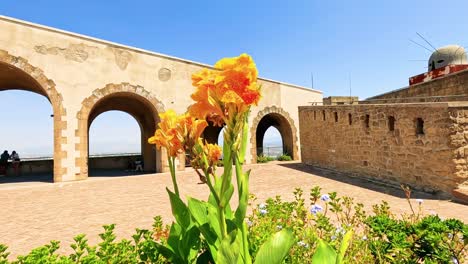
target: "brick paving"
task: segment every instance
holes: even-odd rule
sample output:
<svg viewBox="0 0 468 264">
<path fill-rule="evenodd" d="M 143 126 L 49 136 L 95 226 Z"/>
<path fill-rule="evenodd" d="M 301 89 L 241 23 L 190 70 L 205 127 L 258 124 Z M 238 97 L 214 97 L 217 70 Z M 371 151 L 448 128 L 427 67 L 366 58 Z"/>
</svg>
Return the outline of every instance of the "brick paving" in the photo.
<svg viewBox="0 0 468 264">
<path fill-rule="evenodd" d="M 96 243 L 103 224 L 117 223 L 116 232 L 119 238 L 130 238 L 136 228 L 150 228 L 154 215 L 161 215 L 168 224 L 172 218 L 165 186 L 172 186 L 169 173 L 119 177 L 92 177 L 85 181 L 66 183 L 0 183 L 0 242 L 8 245 L 12 257 L 27 253 L 33 248 L 44 244 L 51 240 L 62 240 L 61 253 L 70 253 L 69 245 L 76 234 L 86 233 L 91 243 Z M 292 200 L 292 193 L 296 187 L 304 188 L 306 195 L 311 187 L 318 185 L 322 187 L 324 192 L 338 191 L 339 195 L 353 196 L 357 202 L 362 202 L 369 211 L 372 205 L 387 200 L 396 213 L 408 213 L 410 209 L 400 189 L 373 183 L 367 181 L 349 177 L 345 175 L 292 162 L 292 163 L 250 165 L 245 168 L 252 168 L 250 189 L 258 198 L 258 202 L 280 194 L 286 200 Z M 415 192 L 412 197 L 424 199 L 424 213 L 433 211 L 446 218 L 455 217 L 468 222 L 468 206 L 455 203 L 430 194 Z M 206 198 L 209 189 L 204 185 L 198 184 L 198 179 L 193 171 L 188 170 L 178 174 L 181 193 L 184 197 L 188 195 L 199 198 Z"/>
</svg>

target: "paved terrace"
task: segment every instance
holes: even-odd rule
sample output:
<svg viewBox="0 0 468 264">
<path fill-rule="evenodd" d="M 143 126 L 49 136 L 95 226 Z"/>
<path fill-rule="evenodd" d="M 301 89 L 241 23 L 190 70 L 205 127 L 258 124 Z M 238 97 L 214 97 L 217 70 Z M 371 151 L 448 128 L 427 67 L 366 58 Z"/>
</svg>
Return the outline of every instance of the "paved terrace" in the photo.
<svg viewBox="0 0 468 264">
<path fill-rule="evenodd" d="M 66 183 L 0 183 L 0 242 L 8 245 L 13 257 L 20 254 L 24 254 L 33 248 L 44 244 L 51 240 L 62 240 L 61 252 L 70 253 L 69 245 L 76 234 L 86 233 L 91 243 L 96 243 L 103 224 L 117 223 L 116 232 L 119 238 L 130 238 L 136 228 L 150 228 L 154 215 L 160 215 L 169 223 L 172 219 L 170 207 L 165 188 L 171 185 L 170 175 L 165 173 L 134 176 L 110 177 L 108 175 L 93 177 L 85 181 Z M 324 192 L 338 191 L 339 195 L 353 196 L 356 201 L 364 203 L 368 212 L 372 205 L 386 199 L 396 213 L 409 213 L 410 209 L 400 189 L 375 184 L 341 174 L 311 167 L 298 163 L 282 163 L 280 164 L 264 164 L 245 166 L 252 169 L 251 178 L 251 192 L 257 195 L 260 201 L 279 194 L 287 200 L 293 199 L 292 193 L 296 187 L 304 188 L 306 195 L 311 187 L 318 185 L 322 187 Z M 442 200 L 430 194 L 415 192 L 413 198 L 423 198 L 425 214 L 434 211 L 445 218 L 456 217 L 468 223 L 468 206 Z M 198 184 L 198 178 L 193 171 L 189 170 L 178 175 L 182 195 L 206 198 L 208 191 L 207 186 Z"/>
</svg>

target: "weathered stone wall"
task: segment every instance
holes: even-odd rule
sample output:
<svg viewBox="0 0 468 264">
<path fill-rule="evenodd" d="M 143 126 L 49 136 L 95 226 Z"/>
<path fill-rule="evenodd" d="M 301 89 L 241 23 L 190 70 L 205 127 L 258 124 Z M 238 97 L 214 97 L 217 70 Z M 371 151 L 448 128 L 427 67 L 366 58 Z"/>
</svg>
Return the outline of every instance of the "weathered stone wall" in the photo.
<svg viewBox="0 0 468 264">
<path fill-rule="evenodd" d="M 403 183 L 425 190 L 440 190 L 448 193 L 465 181 L 468 169 L 467 161 L 468 153 L 467 140 L 468 136 L 468 104 L 442 103 L 427 103 L 423 104 L 354 105 L 334 106 L 309 106 L 299 107 L 299 119 L 302 159 L 304 163 L 324 167 L 355 174 L 360 177 L 368 177 L 381 181 L 393 183 Z M 423 131 L 417 131 L 418 118 L 423 121 Z M 394 119 L 392 132 L 391 128 L 390 119 Z M 465 147 L 467 152 L 465 156 Z"/>
<path fill-rule="evenodd" d="M 457 189 L 461 189 L 468 190 L 468 105 L 467 101 L 462 103 L 451 103 L 449 111 L 450 118 L 452 122 L 449 129 L 450 135 L 449 137 L 450 141 L 450 146 L 453 150 L 453 162 L 455 166 L 455 171 L 454 176 L 456 176 L 457 181 L 459 184 Z M 467 204 L 468 203 L 468 199 L 466 199 Z"/>
<path fill-rule="evenodd" d="M 172 109 L 179 113 L 184 113 L 192 102 L 190 95 L 194 90 L 191 80 L 191 74 L 209 66 L 199 63 L 118 44 L 5 17 L 0 16 L 0 80 L 7 75 L 10 82 L 0 81 L 0 90 L 21 88 L 47 96 L 54 109 L 54 181 L 71 181 L 87 178 L 87 168 L 88 120 L 92 120 L 88 115 L 95 113 L 93 105 L 105 96 L 121 92 L 116 86 L 132 90 L 122 91 L 128 94 L 132 93 L 150 99 L 156 111 Z M 281 82 L 260 78 L 259 82 L 262 86 L 262 99 L 257 107 L 253 107 L 249 121 L 252 125 L 254 120 L 263 109 L 273 106 L 284 110 L 292 122 L 298 124 L 298 106 L 322 100 L 322 92 Z M 116 99 L 107 105 L 105 110 L 112 110 L 120 105 Z M 246 156 L 247 161 L 256 160 L 250 152 L 251 148 L 249 139 Z M 11 77 L 11 69 L 17 72 L 21 79 Z M 143 150 L 152 148 L 142 139 L 146 145 Z M 162 158 L 158 165 L 164 169 Z M 296 129 L 294 138 L 298 139 L 299 135 Z M 296 147 L 300 144 L 299 140 L 295 140 Z M 143 138 L 149 135 L 144 131 Z M 145 116 L 138 119 L 149 119 Z M 184 163 L 180 162 L 182 168 Z"/>
<path fill-rule="evenodd" d="M 441 101 L 466 101 L 468 94 L 468 70 L 464 70 L 456 73 L 450 74 L 444 77 L 430 81 L 429 81 L 386 93 L 369 98 L 367 103 L 393 103 L 412 102 Z M 417 98 L 419 97 L 433 97 L 431 98 Z M 362 101 L 361 103 L 366 103 L 366 101 Z M 399 99 L 401 100 L 394 100 Z"/>
</svg>

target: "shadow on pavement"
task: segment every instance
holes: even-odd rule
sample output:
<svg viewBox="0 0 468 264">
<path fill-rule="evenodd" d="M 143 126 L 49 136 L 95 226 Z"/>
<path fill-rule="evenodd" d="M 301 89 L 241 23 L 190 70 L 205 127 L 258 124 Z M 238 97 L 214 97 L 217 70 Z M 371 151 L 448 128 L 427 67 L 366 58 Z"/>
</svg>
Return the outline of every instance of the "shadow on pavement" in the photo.
<svg viewBox="0 0 468 264">
<path fill-rule="evenodd" d="M 52 183 L 53 181 L 53 176 L 54 175 L 46 173 L 48 174 L 44 174 L 24 175 L 15 176 L 11 175 L 5 176 L 0 176 L 0 184 L 17 183 L 24 183 L 31 182 L 31 183 L 35 182 Z"/>
<path fill-rule="evenodd" d="M 401 198 L 405 198 L 404 192 L 399 186 L 395 186 L 387 183 L 382 182 L 378 182 L 378 180 L 372 180 L 351 176 L 351 174 L 348 174 L 314 166 L 301 163 L 288 163 L 286 164 L 278 164 L 278 165 L 303 172 L 311 174 L 314 176 L 321 177 L 349 184 L 374 191 L 390 195 Z M 411 199 L 422 199 L 447 200 L 450 198 L 448 196 L 438 192 L 434 194 L 420 191 L 413 190 L 411 194 Z M 335 191 L 339 193 L 339 189 Z"/>
<path fill-rule="evenodd" d="M 141 172 L 122 170 L 118 170 L 98 169 L 91 169 L 89 172 L 89 177 L 120 177 L 135 176 L 150 175 L 156 173 L 154 172 Z"/>
<path fill-rule="evenodd" d="M 53 174 L 49 173 L 42 174 L 31 174 L 15 176 L 13 175 L 4 176 L 0 176 L 0 187 L 15 186 L 28 186 L 31 184 L 35 185 L 41 183 L 53 183 Z M 91 170 L 89 173 L 89 177 L 120 177 L 135 176 L 150 175 L 155 173 L 149 172 L 137 172 L 133 171 L 113 170 Z"/>
</svg>

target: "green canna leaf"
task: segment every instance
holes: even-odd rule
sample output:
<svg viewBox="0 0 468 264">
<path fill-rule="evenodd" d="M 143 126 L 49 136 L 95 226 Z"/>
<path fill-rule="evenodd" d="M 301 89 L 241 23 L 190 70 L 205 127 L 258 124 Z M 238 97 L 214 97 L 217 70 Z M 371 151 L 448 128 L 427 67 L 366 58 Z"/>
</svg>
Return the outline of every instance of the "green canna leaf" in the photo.
<svg viewBox="0 0 468 264">
<path fill-rule="evenodd" d="M 337 259 L 337 254 L 334 249 L 330 245 L 323 241 L 323 240 L 319 239 L 317 248 L 312 258 L 312 263 L 315 264 L 335 264 Z"/>
<path fill-rule="evenodd" d="M 341 244 L 337 259 L 336 260 L 336 264 L 340 264 L 344 262 L 343 261 L 346 251 L 349 246 L 350 245 L 353 234 L 353 233 L 352 229 L 345 234 L 345 235 Z"/>
<path fill-rule="evenodd" d="M 291 247 L 295 243 L 295 239 L 293 233 L 289 230 L 283 229 L 272 236 L 261 246 L 256 256 L 254 264 L 280 264 L 289 252 Z"/>
</svg>

